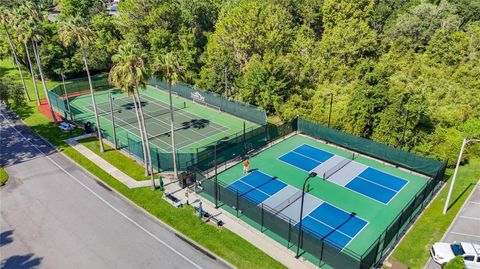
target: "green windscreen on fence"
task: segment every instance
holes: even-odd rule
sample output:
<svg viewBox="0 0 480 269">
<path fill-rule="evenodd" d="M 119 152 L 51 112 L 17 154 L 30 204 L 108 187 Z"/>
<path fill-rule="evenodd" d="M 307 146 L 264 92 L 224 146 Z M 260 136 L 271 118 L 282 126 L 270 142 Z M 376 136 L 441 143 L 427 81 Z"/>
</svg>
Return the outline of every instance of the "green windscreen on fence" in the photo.
<svg viewBox="0 0 480 269">
<path fill-rule="evenodd" d="M 88 94 L 90 90 L 88 79 L 85 77 L 81 78 L 65 81 L 65 87 L 64 89 L 63 84 L 59 84 L 48 91 L 53 92 L 59 96 L 65 98 L 66 93 L 69 97 L 71 96 L 75 96 L 79 95 Z M 108 76 L 105 74 L 100 74 L 91 77 L 93 89 L 96 91 L 112 88 L 108 81 Z"/>
<path fill-rule="evenodd" d="M 178 81 L 176 84 L 172 86 L 172 91 L 183 97 L 194 101 L 195 102 L 207 104 L 209 106 L 258 124 L 263 125 L 267 124 L 267 118 L 265 110 L 261 108 L 234 100 L 230 100 L 225 97 L 218 94 L 201 89 Z M 150 85 L 155 86 L 161 90 L 168 91 L 168 84 L 164 81 L 159 81 L 154 78 L 147 83 Z"/>
<path fill-rule="evenodd" d="M 385 256 L 395 245 L 404 233 L 428 204 L 440 187 L 440 183 L 446 168 L 446 162 L 441 164 L 434 177 L 425 184 L 412 198 L 388 226 L 383 233 L 379 235 L 365 252 L 361 253 L 354 252 L 347 247 L 341 250 L 335 243 L 318 236 L 312 236 L 316 233 L 303 226 L 299 232 L 298 223 L 294 220 L 258 201 L 249 200 L 245 196 L 234 191 L 223 182 L 216 180 L 214 176 L 208 178 L 204 176 L 206 173 L 194 166 L 189 166 L 187 172 L 194 177 L 199 184 L 199 188 L 193 188 L 197 193 L 206 195 L 221 206 L 227 206 L 236 211 L 237 217 L 246 217 L 259 225 L 258 229 L 263 232 L 267 231 L 276 234 L 286 246 L 296 252 L 300 231 L 302 235 L 300 241 L 300 249 L 317 259 L 319 267 L 360 269 L 367 268 L 377 268 Z"/>
<path fill-rule="evenodd" d="M 435 160 L 416 155 L 409 152 L 398 149 L 364 138 L 348 134 L 338 130 L 333 129 L 301 119 L 298 119 L 298 131 L 299 131 L 313 137 L 327 141 L 366 155 L 380 159 L 385 161 L 420 173 L 431 177 L 435 176 L 437 172 L 442 165 L 440 161 Z"/>
</svg>

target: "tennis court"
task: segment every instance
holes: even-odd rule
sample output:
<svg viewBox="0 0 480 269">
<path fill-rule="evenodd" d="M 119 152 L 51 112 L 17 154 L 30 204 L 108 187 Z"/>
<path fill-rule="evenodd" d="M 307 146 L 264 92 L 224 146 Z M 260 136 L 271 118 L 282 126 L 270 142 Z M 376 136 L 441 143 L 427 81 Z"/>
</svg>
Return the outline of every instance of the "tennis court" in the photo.
<svg viewBox="0 0 480 269">
<path fill-rule="evenodd" d="M 176 145 L 179 152 L 188 153 L 195 153 L 201 148 L 224 137 L 232 137 L 241 133 L 244 129 L 254 128 L 259 124 L 256 124 L 220 111 L 214 107 L 200 104 L 174 94 L 173 101 L 174 126 Z M 136 141 L 140 141 L 139 127 L 132 97 L 127 96 L 117 89 L 95 92 L 96 101 L 102 130 L 107 134 L 107 140 L 113 135 L 112 111 L 115 123 L 116 135 L 118 140 L 134 139 Z M 146 125 L 149 141 L 160 152 L 171 152 L 170 121 L 168 93 L 163 91 L 147 85 L 147 89 L 141 90 L 140 98 Z M 75 113 L 75 120 L 95 122 L 93 116 L 93 108 L 90 95 L 81 95 L 70 98 L 70 104 Z M 112 110 L 110 107 L 109 94 L 112 94 Z"/>
<path fill-rule="evenodd" d="M 358 162 L 354 161 L 354 153 L 350 158 L 345 158 L 307 144 L 302 145 L 290 151 L 278 159 L 297 168 L 309 172 L 316 172 L 319 176 L 336 184 L 356 192 L 381 203 L 388 204 L 395 196 L 409 182 L 403 179 L 367 166 Z"/>
<path fill-rule="evenodd" d="M 324 257 L 322 267 L 355 266 L 355 259 L 362 260 L 365 253 L 377 253 L 371 248 L 379 238 L 393 244 L 392 237 L 396 234 L 386 233 L 392 223 L 399 222 L 398 217 L 427 184 L 427 178 L 382 162 L 314 139 L 308 136 L 296 134 L 249 158 L 251 173 L 243 175 L 242 162 L 217 175 L 219 183 L 226 189 L 220 191 L 220 200 L 235 210 L 235 204 L 240 207 L 239 217 L 245 221 L 288 247 L 292 247 L 291 243 L 296 244 L 295 238 L 300 221 L 301 191 L 304 181 L 312 171 L 318 175 L 309 179 L 304 201 L 302 220 L 302 229 L 304 236 L 308 237 L 302 247 L 304 257 L 318 263 L 318 257 Z M 249 201 L 253 206 L 261 209 L 256 211 L 248 207 L 245 201 Z M 269 218 L 273 215 L 277 216 L 282 225 Z M 324 249 L 320 242 L 327 242 L 329 248 Z M 327 251 L 329 256 L 323 256 L 323 251 Z M 396 224 L 395 232 L 401 228 Z M 214 188 L 206 184 L 207 189 Z M 316 242 L 310 238 L 318 238 Z M 390 245 L 382 245 L 383 249 Z M 296 247 L 291 250 L 296 252 Z"/>
<path fill-rule="evenodd" d="M 226 127 L 207 119 L 198 116 L 186 110 L 186 102 L 181 102 L 173 105 L 174 121 L 174 128 L 177 148 L 181 149 L 188 146 L 193 143 L 197 143 L 215 134 L 229 131 L 230 127 Z M 171 151 L 170 123 L 169 104 L 156 99 L 142 93 L 140 98 L 150 143 L 165 151 Z M 121 96 L 115 99 L 115 104 L 113 108 L 113 114 L 118 125 L 133 134 L 139 135 L 139 127 L 133 101 L 131 97 L 125 97 Z M 107 120 L 111 120 L 110 106 L 109 102 L 103 102 L 96 105 L 100 116 Z M 88 107 L 93 113 L 93 105 Z"/>
</svg>

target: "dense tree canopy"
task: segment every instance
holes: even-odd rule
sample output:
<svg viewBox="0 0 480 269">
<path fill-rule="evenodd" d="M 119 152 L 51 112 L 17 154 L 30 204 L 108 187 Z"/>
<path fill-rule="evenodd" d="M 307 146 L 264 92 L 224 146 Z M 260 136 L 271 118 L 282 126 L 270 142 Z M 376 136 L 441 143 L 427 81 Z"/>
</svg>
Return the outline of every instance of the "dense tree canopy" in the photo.
<svg viewBox="0 0 480 269">
<path fill-rule="evenodd" d="M 136 44 L 147 53 L 147 64 L 152 66 L 161 55 L 173 53 L 181 64 L 184 81 L 228 97 L 264 107 L 271 117 L 288 120 L 298 116 L 321 123 L 327 124 L 331 97 L 333 97 L 331 127 L 424 155 L 454 161 L 463 137 L 480 137 L 480 0 L 227 0 L 124 0 L 120 2 L 118 16 L 107 16 L 104 0 L 30 1 L 42 16 L 37 32 L 42 35 L 40 53 L 47 77 L 56 77 L 63 68 L 69 77 L 82 76 L 82 57 L 79 45 L 63 46 L 58 34 L 62 22 L 70 17 L 82 17 L 92 31 L 91 42 L 86 50 L 89 64 L 93 72 L 104 72 L 112 66 L 112 57 L 123 42 Z M 18 20 L 28 19 L 28 15 L 18 7 L 26 1 L 1 1 L 2 5 L 13 11 Z M 19 40 L 14 40 L 22 64 L 27 67 L 26 54 Z M 0 48 L 2 57 L 10 55 L 2 30 Z M 54 6 L 60 12 L 56 19 L 46 19 Z M 479 146 L 470 148 L 467 156 L 480 153 Z M 6 29 L 13 37 L 16 30 L 13 26 Z"/>
</svg>

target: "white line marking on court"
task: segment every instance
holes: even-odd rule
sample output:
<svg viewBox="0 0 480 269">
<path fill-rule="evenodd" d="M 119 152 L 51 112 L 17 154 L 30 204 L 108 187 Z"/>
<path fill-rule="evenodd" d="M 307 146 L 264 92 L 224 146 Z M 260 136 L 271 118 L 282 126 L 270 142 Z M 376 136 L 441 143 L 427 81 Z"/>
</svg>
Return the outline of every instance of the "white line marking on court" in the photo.
<svg viewBox="0 0 480 269">
<path fill-rule="evenodd" d="M 286 163 L 289 163 L 285 161 L 280 159 L 281 158 L 288 154 L 293 153 L 291 154 L 301 155 L 299 156 L 307 158 L 309 159 L 316 163 L 317 163 L 320 165 L 322 163 L 318 161 L 311 158 L 298 153 L 293 151 L 290 151 L 277 158 L 279 160 Z M 299 168 L 304 171 L 307 171 L 308 173 L 308 170 L 304 170 L 303 168 L 297 167 L 298 168 Z M 292 165 L 296 167 L 295 165 L 291 164 Z"/>
<path fill-rule="evenodd" d="M 19 131 L 16 128 L 3 114 L 0 114 L 15 131 L 19 134 L 30 144 L 41 154 L 53 164 L 73 179 L 79 184 L 91 193 L 98 199 L 104 203 L 120 215 L 136 226 L 147 234 L 166 247 L 184 259 L 197 268 L 203 268 L 182 254 L 142 226 L 129 217 L 111 204 L 90 188 L 83 183 L 77 178 L 66 170 L 49 156 L 42 151 Z"/>
<path fill-rule="evenodd" d="M 305 157 L 315 161 L 321 164 L 328 160 L 328 159 L 324 161 L 321 161 L 313 158 L 309 156 L 308 156 L 296 151 L 296 150 L 302 146 L 307 145 L 305 146 L 309 146 L 318 150 L 324 151 L 322 150 L 317 148 L 309 145 L 307 144 L 302 144 L 302 145 L 290 151 L 291 152 L 293 152 L 297 154 Z M 332 157 L 334 157 L 332 156 L 330 157 L 328 158 L 330 159 Z M 341 155 L 340 157 L 342 157 Z"/>
<path fill-rule="evenodd" d="M 476 235 L 463 233 L 453 232 L 449 232 L 452 234 L 454 234 L 466 236 L 476 237 L 480 238 L 480 235 Z"/>
<path fill-rule="evenodd" d="M 315 221 L 325 225 L 326 226 L 331 229 L 331 230 L 336 231 L 344 235 L 349 238 L 350 238 L 351 241 L 352 237 L 350 235 L 346 234 L 345 233 L 341 231 L 336 228 L 333 227 L 326 223 L 325 223 L 322 221 L 309 215 L 308 215 L 303 219 L 308 218 L 309 218 Z"/>
<path fill-rule="evenodd" d="M 480 202 L 471 202 L 471 201 L 468 203 L 477 204 L 475 205 L 480 205 Z"/>
<path fill-rule="evenodd" d="M 379 186 L 392 191 L 396 193 L 399 192 L 386 186 L 375 182 L 360 176 L 357 176 L 357 177 L 369 182 L 371 182 L 371 183 Z"/>
</svg>

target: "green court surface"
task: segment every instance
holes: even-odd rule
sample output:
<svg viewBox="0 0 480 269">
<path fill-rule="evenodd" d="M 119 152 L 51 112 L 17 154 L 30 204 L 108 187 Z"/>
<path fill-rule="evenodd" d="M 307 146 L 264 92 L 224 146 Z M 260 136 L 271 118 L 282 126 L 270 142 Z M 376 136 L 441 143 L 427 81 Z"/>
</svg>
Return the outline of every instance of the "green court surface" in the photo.
<svg viewBox="0 0 480 269">
<path fill-rule="evenodd" d="M 362 256 L 383 233 L 415 196 L 427 183 L 428 179 L 413 173 L 387 165 L 367 157 L 357 156 L 354 161 L 359 165 L 402 179 L 405 183 L 388 201 L 382 202 L 371 198 L 346 187 L 328 180 L 323 180 L 321 175 L 310 179 L 309 183 L 310 187 L 309 194 L 330 205 L 346 212 L 355 212 L 355 217 L 364 220 L 367 224 L 353 236 L 342 251 L 351 251 Z M 310 172 L 302 170 L 279 159 L 288 153 L 305 144 L 330 153 L 334 155 L 347 158 L 351 156 L 352 152 L 318 141 L 306 136 L 297 134 L 269 148 L 250 158 L 250 171 L 259 171 L 294 188 L 301 190 L 304 181 L 308 176 Z M 218 180 L 231 187 L 246 176 L 242 170 L 242 162 L 218 174 Z M 285 245 L 285 240 L 267 231 L 263 231 L 279 242 Z M 247 220 L 253 226 L 260 229 L 259 225 Z M 295 252 L 295 246 L 291 249 Z M 308 254 L 304 256 L 308 258 Z"/>
<path fill-rule="evenodd" d="M 178 151 L 184 153 L 195 152 L 200 148 L 226 137 L 232 137 L 243 133 L 244 129 L 248 129 L 259 126 L 256 124 L 219 111 L 213 107 L 208 107 L 174 95 L 173 96 L 175 140 Z M 107 134 L 112 134 L 112 124 L 108 94 L 112 94 L 113 100 L 113 108 L 115 119 L 116 133 L 118 140 L 129 140 L 125 137 L 139 141 L 139 128 L 136 116 L 132 97 L 127 96 L 117 89 L 99 91 L 95 93 L 97 108 L 100 118 L 101 129 Z M 141 101 L 150 143 L 156 147 L 161 152 L 171 152 L 170 121 L 170 116 L 168 112 L 168 93 L 147 85 L 147 89 L 141 90 Z M 86 94 L 69 98 L 72 112 L 75 116 L 75 121 L 88 121 L 94 124 L 93 109 L 90 94 Z"/>
</svg>

